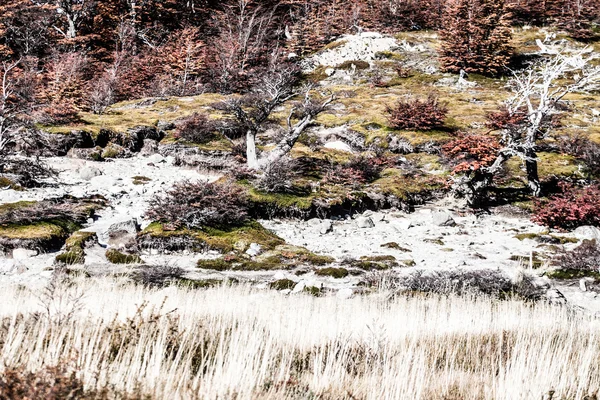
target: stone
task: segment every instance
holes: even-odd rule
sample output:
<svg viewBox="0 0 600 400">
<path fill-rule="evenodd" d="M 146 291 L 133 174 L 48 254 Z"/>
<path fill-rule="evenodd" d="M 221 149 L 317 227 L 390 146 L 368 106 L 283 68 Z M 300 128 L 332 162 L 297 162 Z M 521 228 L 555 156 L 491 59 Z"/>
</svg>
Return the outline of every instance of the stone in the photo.
<svg viewBox="0 0 600 400">
<path fill-rule="evenodd" d="M 372 228 L 376 225 L 371 217 L 360 217 L 356 219 L 356 224 L 358 228 L 366 229 L 367 228 Z"/>
<path fill-rule="evenodd" d="M 251 243 L 247 251 L 246 250 L 246 254 L 252 257 L 254 257 L 260 254 L 262 250 L 262 248 L 260 245 L 260 244 L 255 243 Z"/>
<path fill-rule="evenodd" d="M 600 229 L 592 226 L 582 226 L 575 229 L 573 233 L 576 238 L 580 240 L 595 240 L 600 242 Z"/>
<path fill-rule="evenodd" d="M 102 161 L 102 156 L 103 148 L 96 146 L 98 147 L 92 148 L 73 148 L 68 151 L 67 157 L 77 159 L 87 160 L 94 161 Z"/>
<path fill-rule="evenodd" d="M 585 279 L 581 279 L 579 282 L 579 287 L 582 292 L 586 292 L 587 290 L 587 283 Z"/>
<path fill-rule="evenodd" d="M 102 174 L 101 170 L 95 167 L 89 166 L 85 166 L 79 170 L 79 177 L 84 180 L 88 181 L 95 177 L 102 175 Z"/>
<path fill-rule="evenodd" d="M 158 143 L 156 140 L 150 139 L 145 139 L 143 143 L 143 147 L 140 151 L 141 156 L 150 156 L 156 154 L 158 151 Z"/>
<path fill-rule="evenodd" d="M 414 226 L 411 220 L 404 218 L 399 218 L 401 219 L 397 219 L 393 220 L 394 227 L 397 231 L 401 232 L 409 229 Z"/>
<path fill-rule="evenodd" d="M 306 222 L 311 226 L 319 226 L 321 224 L 321 220 L 317 218 L 313 218 L 311 219 L 310 219 Z"/>
<path fill-rule="evenodd" d="M 350 153 L 354 153 L 352 149 L 349 145 L 342 141 L 332 141 L 334 142 L 329 142 L 327 143 L 323 146 L 324 148 L 336 150 Z"/>
<path fill-rule="evenodd" d="M 319 229 L 319 233 L 323 235 L 329 233 L 333 231 L 333 225 L 331 220 L 325 220 L 320 224 Z"/>
<path fill-rule="evenodd" d="M 135 218 L 132 218 L 110 223 L 104 226 L 104 229 L 100 229 L 97 233 L 100 245 L 108 245 L 111 243 L 116 246 L 119 243 L 125 243 L 136 236 L 139 230 L 139 226 Z"/>
<path fill-rule="evenodd" d="M 158 154 L 154 154 L 150 156 L 149 155 L 148 160 L 149 162 L 155 164 L 161 163 L 161 162 L 165 161 L 165 159 L 162 155 Z"/>
<path fill-rule="evenodd" d="M 306 283 L 305 281 L 301 281 L 297 283 L 292 290 L 292 293 L 299 293 L 303 291 L 306 287 Z"/>
<path fill-rule="evenodd" d="M 336 70 L 333 68 L 329 68 L 325 69 L 324 73 L 329 77 L 330 77 L 335 74 Z"/>
<path fill-rule="evenodd" d="M 20 248 L 18 248 L 13 250 L 12 255 L 13 259 L 18 260 L 24 260 L 29 259 L 38 255 L 40 253 L 36 250 L 32 250 Z"/>
<path fill-rule="evenodd" d="M 432 214 L 432 219 L 434 224 L 438 226 L 449 227 L 457 225 L 451 214 L 447 212 L 443 211 L 439 211 Z"/>
</svg>

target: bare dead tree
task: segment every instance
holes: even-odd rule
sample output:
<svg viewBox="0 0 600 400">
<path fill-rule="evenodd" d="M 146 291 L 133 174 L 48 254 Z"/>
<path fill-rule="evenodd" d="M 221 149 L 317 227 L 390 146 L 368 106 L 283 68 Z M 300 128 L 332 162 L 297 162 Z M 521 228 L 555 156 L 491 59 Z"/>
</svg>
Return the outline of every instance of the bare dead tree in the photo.
<svg viewBox="0 0 600 400">
<path fill-rule="evenodd" d="M 292 67 L 286 67 L 265 75 L 261 81 L 254 89 L 252 93 L 246 96 L 231 98 L 223 103 L 222 108 L 233 116 L 246 130 L 246 152 L 248 167 L 252 169 L 261 169 L 271 163 L 275 162 L 290 151 L 303 131 L 314 122 L 314 118 L 326 108 L 334 99 L 333 94 L 321 103 L 317 103 L 311 96 L 311 87 L 304 87 L 298 88 L 294 86 L 296 70 Z M 305 95 L 302 104 L 293 107 L 287 119 L 287 128 L 283 138 L 272 151 L 259 160 L 257 156 L 256 145 L 256 137 L 275 109 L 298 95 Z M 296 116 L 297 121 L 292 123 Z"/>
<path fill-rule="evenodd" d="M 538 174 L 538 160 L 536 152 L 537 143 L 548 136 L 553 128 L 552 118 L 559 113 L 563 100 L 568 93 L 587 91 L 597 88 L 600 83 L 600 66 L 592 66 L 591 61 L 597 58 L 590 48 L 569 51 L 564 45 L 549 57 L 514 75 L 509 84 L 514 95 L 505 102 L 507 118 L 514 122 L 504 125 L 500 130 L 502 146 L 493 165 L 477 170 L 458 179 L 455 188 L 464 195 L 471 206 L 479 206 L 488 188 L 492 183 L 493 177 L 499 173 L 506 161 L 513 157 L 519 157 L 525 165 L 529 189 L 534 196 L 541 196 L 541 186 Z"/>
<path fill-rule="evenodd" d="M 0 158 L 4 160 L 7 147 L 12 141 L 14 136 L 21 128 L 16 122 L 16 108 L 11 104 L 11 99 L 15 93 L 14 89 L 15 89 L 12 77 L 12 73 L 17 67 L 21 60 L 14 62 L 6 62 L 2 63 L 2 78 L 0 92 Z"/>
</svg>

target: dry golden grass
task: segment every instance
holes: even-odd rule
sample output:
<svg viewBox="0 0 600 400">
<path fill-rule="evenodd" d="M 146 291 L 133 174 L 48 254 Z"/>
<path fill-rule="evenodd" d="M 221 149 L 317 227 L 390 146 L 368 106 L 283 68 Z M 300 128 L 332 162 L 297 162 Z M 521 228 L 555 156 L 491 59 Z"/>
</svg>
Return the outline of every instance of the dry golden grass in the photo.
<svg viewBox="0 0 600 400">
<path fill-rule="evenodd" d="M 539 399 L 554 390 L 556 399 L 581 399 L 600 390 L 600 345 L 597 321 L 556 306 L 484 299 L 415 296 L 390 298 L 383 293 L 343 300 L 335 297 L 287 296 L 275 291 L 259 291 L 244 287 L 221 287 L 204 290 L 192 290 L 174 287 L 152 290 L 115 281 L 87 279 L 70 286 L 59 286 L 41 301 L 29 290 L 15 287 L 5 288 L 0 313 L 0 364 L 2 368 L 23 366 L 34 371 L 46 365 L 70 363 L 88 388 L 112 386 L 117 390 L 141 393 L 161 399 Z"/>
</svg>

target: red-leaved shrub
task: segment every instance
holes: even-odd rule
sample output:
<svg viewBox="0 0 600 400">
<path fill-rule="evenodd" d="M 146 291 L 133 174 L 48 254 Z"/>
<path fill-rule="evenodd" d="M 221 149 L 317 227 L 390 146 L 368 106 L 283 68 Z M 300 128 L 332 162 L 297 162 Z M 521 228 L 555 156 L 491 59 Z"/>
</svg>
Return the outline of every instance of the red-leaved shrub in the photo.
<svg viewBox="0 0 600 400">
<path fill-rule="evenodd" d="M 195 113 L 192 115 L 182 119 L 176 123 L 175 137 L 180 138 L 186 141 L 193 143 L 201 144 L 209 142 L 215 138 L 215 132 L 217 129 L 215 122 L 209 119 L 206 115 Z"/>
<path fill-rule="evenodd" d="M 409 101 L 400 101 L 393 106 L 388 106 L 386 110 L 389 115 L 388 120 L 390 127 L 397 129 L 429 130 L 443 126 L 448 110 L 445 105 L 441 104 L 435 96 L 430 96 L 424 101 L 417 99 Z"/>
<path fill-rule="evenodd" d="M 366 157 L 360 156 L 352 159 L 344 164 L 336 164 L 327 171 L 323 179 L 327 183 L 352 187 L 357 187 L 373 181 L 379 178 L 381 172 L 390 165 L 391 161 L 384 157 Z"/>
<path fill-rule="evenodd" d="M 166 228 L 173 229 L 184 227 L 195 229 L 206 227 L 224 227 L 240 225 L 246 221 L 248 213 L 249 205 L 247 193 L 244 188 L 231 182 L 217 182 L 209 183 L 200 181 L 178 183 L 164 195 L 151 199 L 149 203 L 149 209 L 146 215 L 151 220 L 164 223 Z"/>
<path fill-rule="evenodd" d="M 535 206 L 534 215 L 532 219 L 535 223 L 558 229 L 567 230 L 587 225 L 600 226 L 600 185 L 590 186 L 583 188 L 577 188 L 571 184 L 562 182 L 559 185 L 562 193 L 553 196 L 546 200 L 536 201 Z"/>
<path fill-rule="evenodd" d="M 454 165 L 453 169 L 453 173 L 462 173 L 479 170 L 480 168 L 489 166 L 494 162 L 501 147 L 496 137 L 483 135 L 463 135 L 443 145 L 442 149 L 446 157 L 451 160 Z"/>
</svg>

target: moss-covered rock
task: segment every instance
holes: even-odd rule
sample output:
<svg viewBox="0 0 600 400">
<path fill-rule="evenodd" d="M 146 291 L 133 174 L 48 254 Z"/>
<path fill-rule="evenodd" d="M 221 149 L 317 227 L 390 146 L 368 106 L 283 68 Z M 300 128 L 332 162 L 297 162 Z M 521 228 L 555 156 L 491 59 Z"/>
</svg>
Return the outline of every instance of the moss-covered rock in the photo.
<svg viewBox="0 0 600 400">
<path fill-rule="evenodd" d="M 110 249 L 106 251 L 105 255 L 108 261 L 113 264 L 142 264 L 143 260 L 137 255 L 128 254 L 122 253 L 114 249 Z"/>
<path fill-rule="evenodd" d="M 329 276 L 338 279 L 344 278 L 348 276 L 349 275 L 349 271 L 345 268 L 341 268 L 329 267 L 330 268 L 325 268 L 319 269 L 315 271 L 315 274 L 319 276 Z"/>
<path fill-rule="evenodd" d="M 385 243 L 381 245 L 381 247 L 386 248 L 387 248 L 403 252 L 413 252 L 410 249 L 402 247 L 396 242 L 388 242 L 390 243 Z"/>
<path fill-rule="evenodd" d="M 271 289 L 278 290 L 286 290 L 293 289 L 297 283 L 292 280 L 288 279 L 281 279 L 270 283 L 269 286 Z"/>
<path fill-rule="evenodd" d="M 77 231 L 66 240 L 65 245 L 65 251 L 55 257 L 56 263 L 69 265 L 82 264 L 85 262 L 85 247 L 90 243 L 97 243 L 97 237 L 95 232 L 87 232 Z"/>
<path fill-rule="evenodd" d="M 365 271 L 382 270 L 387 270 L 396 267 L 399 265 L 395 257 L 390 255 L 382 255 L 380 256 L 363 256 L 358 260 L 353 260 L 349 262 L 349 265 L 354 268 L 360 269 Z"/>
<path fill-rule="evenodd" d="M 136 176 L 132 177 L 132 183 L 135 185 L 144 185 L 152 181 L 152 179 L 144 176 Z"/>
<path fill-rule="evenodd" d="M 94 215 L 96 210 L 105 206 L 106 202 L 103 198 L 95 197 L 84 199 L 79 199 L 68 196 L 57 199 L 47 200 L 40 202 L 21 202 L 5 204 L 0 207 L 0 252 L 7 252 L 15 248 L 35 249 L 44 252 L 59 250 L 72 233 L 78 231 L 86 220 Z"/>
<path fill-rule="evenodd" d="M 546 273 L 549 278 L 560 280 L 571 279 L 578 279 L 588 277 L 593 278 L 597 281 L 600 281 L 600 273 L 596 271 L 585 270 L 569 269 L 556 269 L 558 270 L 553 270 Z"/>
<path fill-rule="evenodd" d="M 189 229 L 167 230 L 162 223 L 151 223 L 138 237 L 138 244 L 143 248 L 152 248 L 171 251 L 182 250 L 204 251 L 210 249 L 219 251 L 223 253 L 235 252 L 244 253 L 252 243 L 258 243 L 263 251 L 271 250 L 280 245 L 285 241 L 274 234 L 255 221 L 250 221 L 242 226 L 225 229 L 219 229 L 206 227 L 202 229 L 194 230 Z"/>
</svg>

